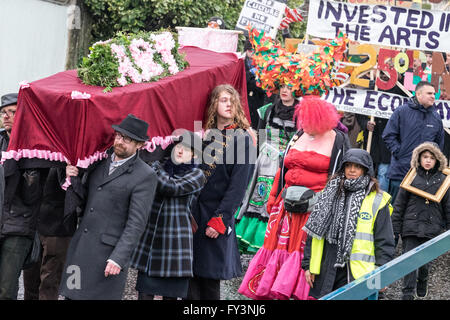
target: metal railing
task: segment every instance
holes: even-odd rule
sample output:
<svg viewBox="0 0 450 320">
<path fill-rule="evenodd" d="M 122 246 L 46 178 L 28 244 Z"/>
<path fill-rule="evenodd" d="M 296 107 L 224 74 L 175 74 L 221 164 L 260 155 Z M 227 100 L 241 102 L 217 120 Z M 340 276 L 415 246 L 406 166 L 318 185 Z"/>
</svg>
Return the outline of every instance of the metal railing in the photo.
<svg viewBox="0 0 450 320">
<path fill-rule="evenodd" d="M 382 266 L 376 269 L 364 276 L 322 297 L 320 300 L 361 300 L 367 298 L 370 300 L 376 300 L 380 289 L 385 287 L 440 256 L 450 250 L 450 230 L 449 230 L 396 258 Z"/>
</svg>

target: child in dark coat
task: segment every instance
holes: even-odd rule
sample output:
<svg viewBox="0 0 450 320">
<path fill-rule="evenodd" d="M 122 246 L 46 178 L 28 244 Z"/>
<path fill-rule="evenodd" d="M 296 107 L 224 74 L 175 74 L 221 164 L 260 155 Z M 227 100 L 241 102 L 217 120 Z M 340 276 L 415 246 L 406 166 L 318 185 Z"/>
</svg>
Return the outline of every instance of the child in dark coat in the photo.
<svg viewBox="0 0 450 320">
<path fill-rule="evenodd" d="M 449 191 L 447 191 L 441 201 L 437 203 L 401 188 L 394 205 L 394 211 L 392 217 L 394 234 L 397 240 L 401 235 L 403 251 L 404 253 L 413 249 L 444 231 L 444 228 L 450 229 L 450 200 Z M 411 168 L 415 168 L 417 173 L 411 185 L 430 194 L 435 194 L 445 180 L 446 176 L 442 171 L 447 167 L 447 159 L 436 144 L 431 142 L 424 142 L 414 149 L 411 159 Z M 427 294 L 427 285 L 429 265 L 427 264 L 404 277 L 403 286 L 403 300 L 413 300 L 415 291 L 418 297 L 425 297 Z"/>
<path fill-rule="evenodd" d="M 138 300 L 153 300 L 155 296 L 163 296 L 163 300 L 173 300 L 179 298 L 186 298 L 188 291 L 189 280 L 193 275 L 193 234 L 194 230 L 192 226 L 191 213 L 192 205 L 206 182 L 203 172 L 195 162 L 201 155 L 202 140 L 194 132 L 186 131 L 178 140 L 172 151 L 172 157 L 162 165 L 157 161 L 151 164 L 158 177 L 158 183 L 155 198 L 149 220 L 132 259 L 132 267 L 139 270 L 135 289 L 139 292 Z"/>
</svg>

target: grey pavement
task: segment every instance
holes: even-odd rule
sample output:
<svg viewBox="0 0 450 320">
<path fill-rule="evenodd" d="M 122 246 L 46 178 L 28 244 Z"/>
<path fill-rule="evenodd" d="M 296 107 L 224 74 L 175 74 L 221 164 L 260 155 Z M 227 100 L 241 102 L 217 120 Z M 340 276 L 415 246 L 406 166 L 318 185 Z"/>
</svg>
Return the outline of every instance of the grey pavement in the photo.
<svg viewBox="0 0 450 320">
<path fill-rule="evenodd" d="M 450 252 L 448 252 L 431 262 L 429 281 L 429 293 L 427 297 L 419 299 L 422 300 L 450 300 Z M 221 300 L 249 300 L 248 298 L 238 293 L 237 291 L 242 280 L 242 277 L 221 282 Z M 137 271 L 130 268 L 128 276 L 127 283 L 124 293 L 123 300 L 137 300 L 137 293 L 135 289 L 135 284 L 137 276 Z M 387 288 L 385 300 L 401 300 L 401 279 L 392 284 Z M 246 270 L 253 255 L 240 255 L 244 270 Z M 23 281 L 21 275 L 19 283 L 19 287 L 18 300 L 23 300 Z M 397 255 L 400 253 L 397 250 Z"/>
</svg>

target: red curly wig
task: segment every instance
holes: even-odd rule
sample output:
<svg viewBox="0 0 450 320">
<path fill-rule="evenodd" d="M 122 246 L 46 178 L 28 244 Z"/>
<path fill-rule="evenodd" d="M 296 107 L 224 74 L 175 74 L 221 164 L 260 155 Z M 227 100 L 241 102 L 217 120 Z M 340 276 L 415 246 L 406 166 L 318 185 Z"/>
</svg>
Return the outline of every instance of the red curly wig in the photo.
<svg viewBox="0 0 450 320">
<path fill-rule="evenodd" d="M 340 117 L 334 105 L 324 100 L 317 96 L 304 96 L 298 104 L 293 118 L 296 119 L 297 128 L 302 129 L 307 133 L 321 134 L 333 129 L 336 127 L 339 121 Z"/>
</svg>

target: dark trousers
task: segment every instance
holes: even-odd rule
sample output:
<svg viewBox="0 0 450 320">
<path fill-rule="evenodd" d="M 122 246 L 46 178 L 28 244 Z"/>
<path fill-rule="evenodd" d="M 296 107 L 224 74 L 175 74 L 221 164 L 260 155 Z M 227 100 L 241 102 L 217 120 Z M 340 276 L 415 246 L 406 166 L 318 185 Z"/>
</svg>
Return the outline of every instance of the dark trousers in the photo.
<svg viewBox="0 0 450 320">
<path fill-rule="evenodd" d="M 414 295 L 416 289 L 417 281 L 427 281 L 428 278 L 429 264 L 425 264 L 417 270 L 410 273 L 403 278 L 403 290 L 402 288 L 403 295 Z M 420 238 L 413 236 L 402 237 L 402 242 L 403 254 L 415 248 L 429 240 L 428 238 Z"/>
<path fill-rule="evenodd" d="M 349 282 L 348 276 L 348 272 L 347 263 L 344 267 L 340 268 L 336 268 L 336 273 L 335 280 L 334 282 L 332 291 L 334 291 L 348 284 Z"/>
<path fill-rule="evenodd" d="M 49 237 L 40 235 L 40 238 L 42 246 L 42 255 L 41 260 L 23 272 L 24 278 L 24 300 L 58 300 L 58 292 L 64 266 L 67 252 L 71 237 Z"/>
<path fill-rule="evenodd" d="M 190 279 L 188 294 L 187 299 L 190 300 L 220 300 L 220 280 L 212 279 L 198 277 L 194 277 Z"/>
<path fill-rule="evenodd" d="M 24 262 L 31 249 L 33 241 L 32 239 L 24 236 L 7 236 L 0 240 L 0 299 L 7 299 L 16 300 L 18 291 L 18 282 Z"/>
<path fill-rule="evenodd" d="M 391 196 L 391 203 L 394 204 L 396 197 L 400 188 L 400 183 L 401 185 L 402 180 L 391 180 L 393 179 L 389 180 L 389 188 L 388 192 Z"/>
</svg>

